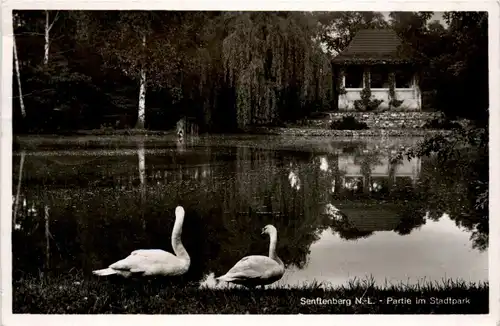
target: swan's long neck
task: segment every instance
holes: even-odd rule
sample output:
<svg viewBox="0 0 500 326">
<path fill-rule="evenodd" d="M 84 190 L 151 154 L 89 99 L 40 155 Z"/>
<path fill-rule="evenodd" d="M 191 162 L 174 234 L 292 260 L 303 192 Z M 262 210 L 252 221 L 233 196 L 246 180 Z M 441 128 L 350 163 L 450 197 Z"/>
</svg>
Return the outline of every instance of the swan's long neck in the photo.
<svg viewBox="0 0 500 326">
<path fill-rule="evenodd" d="M 190 258 L 186 250 L 181 241 L 182 229 L 184 218 L 184 214 L 178 214 L 180 215 L 176 215 L 176 219 L 174 225 L 171 237 L 171 242 L 174 253 L 175 252 L 176 256 L 180 258 L 185 260 L 190 261 Z"/>
<path fill-rule="evenodd" d="M 277 236 L 277 232 L 276 230 L 272 230 L 274 231 L 270 232 L 270 240 L 269 253 L 269 257 L 274 260 L 279 261 L 279 259 L 276 254 Z"/>
</svg>

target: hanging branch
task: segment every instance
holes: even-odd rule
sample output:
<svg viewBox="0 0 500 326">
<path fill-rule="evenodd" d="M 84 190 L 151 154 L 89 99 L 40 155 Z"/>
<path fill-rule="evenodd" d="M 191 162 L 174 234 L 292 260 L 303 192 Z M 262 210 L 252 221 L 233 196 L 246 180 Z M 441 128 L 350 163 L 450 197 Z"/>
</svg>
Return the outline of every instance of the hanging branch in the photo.
<svg viewBox="0 0 500 326">
<path fill-rule="evenodd" d="M 311 39 L 307 26 L 303 25 L 299 16 L 292 14 L 285 17 L 277 17 L 263 13 L 253 16 L 242 15 L 236 23 L 235 27 L 223 41 L 223 52 L 225 79 L 228 84 L 233 87 L 236 94 L 236 121 L 239 127 L 244 127 L 250 123 L 266 124 L 290 118 L 294 119 L 306 114 L 312 105 L 323 105 L 328 102 L 328 97 L 317 95 L 332 87 L 332 81 L 329 72 L 329 58 L 321 52 L 319 45 Z M 279 110 L 287 106 L 294 106 L 293 110 Z M 319 80 L 322 84 L 318 85 Z"/>
</svg>

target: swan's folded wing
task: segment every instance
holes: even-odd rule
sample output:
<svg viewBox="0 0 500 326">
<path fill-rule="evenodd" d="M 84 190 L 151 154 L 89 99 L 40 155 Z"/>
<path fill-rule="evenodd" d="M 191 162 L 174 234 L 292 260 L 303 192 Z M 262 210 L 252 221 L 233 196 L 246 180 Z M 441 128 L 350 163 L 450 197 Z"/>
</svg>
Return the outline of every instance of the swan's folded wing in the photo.
<svg viewBox="0 0 500 326">
<path fill-rule="evenodd" d="M 132 251 L 131 256 L 140 256 L 148 260 L 156 260 L 160 261 L 165 260 L 169 260 L 174 257 L 176 257 L 176 256 L 166 251 L 159 249 L 139 249 L 139 250 Z"/>
<path fill-rule="evenodd" d="M 266 277 L 272 269 L 276 268 L 277 263 L 273 260 L 268 257 L 264 256 L 249 256 L 243 258 L 232 267 L 226 274 L 229 277 L 236 279 L 242 279 L 259 278 Z"/>
<path fill-rule="evenodd" d="M 156 249 L 148 249 L 144 250 L 136 250 L 132 252 L 129 256 L 124 259 L 120 260 L 109 266 L 109 268 L 122 271 L 129 271 L 132 273 L 143 273 L 149 271 L 155 265 L 160 264 L 166 266 L 171 265 L 175 268 L 178 263 L 178 258 L 172 254 L 168 252 L 162 250 Z"/>
<path fill-rule="evenodd" d="M 110 265 L 109 268 L 117 270 L 136 272 L 141 272 L 145 260 L 143 256 L 139 255 L 131 255 L 127 257 Z"/>
</svg>

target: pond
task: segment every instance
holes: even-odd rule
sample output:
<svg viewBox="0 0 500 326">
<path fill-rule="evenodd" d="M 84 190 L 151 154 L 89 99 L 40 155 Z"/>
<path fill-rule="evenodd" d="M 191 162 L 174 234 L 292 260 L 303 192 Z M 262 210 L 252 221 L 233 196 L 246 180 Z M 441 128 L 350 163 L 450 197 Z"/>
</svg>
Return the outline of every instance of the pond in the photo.
<svg viewBox="0 0 500 326">
<path fill-rule="evenodd" d="M 471 168 L 467 156 L 462 156 L 463 164 L 441 165 L 432 156 L 392 162 L 400 147 L 416 144 L 420 138 L 335 139 L 268 136 L 206 136 L 180 143 L 172 137 L 160 142 L 141 140 L 123 144 L 116 148 L 20 150 L 13 154 L 13 201 L 19 188 L 18 206 L 14 204 L 13 235 L 13 279 L 44 271 L 57 274 L 79 271 L 87 277 L 93 277 L 90 271 L 104 267 L 140 248 L 159 248 L 172 251 L 170 243 L 175 207 L 181 204 L 187 212 L 181 238 L 192 259 L 188 279 L 212 287 L 214 276 L 222 275 L 242 257 L 252 254 L 267 254 L 269 241 L 260 231 L 265 224 L 273 224 L 278 230 L 277 253 L 288 269 L 278 285 L 298 286 L 316 281 L 334 285 L 344 284 L 354 278 L 372 277 L 378 284 L 456 279 L 475 282 L 488 280 L 487 232 L 474 212 L 466 170 Z"/>
</svg>

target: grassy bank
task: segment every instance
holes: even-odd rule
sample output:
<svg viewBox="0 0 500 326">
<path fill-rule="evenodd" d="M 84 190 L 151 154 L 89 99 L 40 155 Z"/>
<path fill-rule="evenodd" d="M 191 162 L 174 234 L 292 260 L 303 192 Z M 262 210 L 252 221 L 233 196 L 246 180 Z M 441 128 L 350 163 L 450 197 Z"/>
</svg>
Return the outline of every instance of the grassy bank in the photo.
<svg viewBox="0 0 500 326">
<path fill-rule="evenodd" d="M 215 134 L 211 135 L 205 134 L 195 138 L 190 138 L 186 140 L 187 145 L 203 144 L 204 141 L 208 141 L 212 144 L 220 143 L 227 146 L 229 142 L 236 142 L 240 145 L 246 141 L 254 142 L 265 137 L 267 143 L 277 145 L 307 143 L 314 143 L 327 141 L 360 141 L 376 137 L 382 139 L 415 138 L 434 135 L 438 133 L 444 133 L 448 131 L 428 130 L 335 130 L 298 128 L 260 128 L 248 130 L 246 134 Z M 173 132 L 167 133 L 149 131 L 141 133 L 122 132 L 114 134 L 92 134 L 58 135 L 14 135 L 13 140 L 14 152 L 23 149 L 27 150 L 62 149 L 121 149 L 126 148 L 137 149 L 139 142 L 149 148 L 170 147 L 178 140 Z"/>
<path fill-rule="evenodd" d="M 455 281 L 447 281 L 410 285 L 403 284 L 379 286 L 370 281 L 353 280 L 344 286 L 325 288 L 316 283 L 297 287 L 283 287 L 252 291 L 238 288 L 226 289 L 216 289 L 200 288 L 195 284 L 174 284 L 168 280 L 119 280 L 93 278 L 89 280 L 68 277 L 29 277 L 13 282 L 13 313 L 63 314 L 196 314 L 200 313 L 211 314 L 215 313 L 230 314 L 406 314 L 488 314 L 488 293 L 489 285 L 485 283 L 478 284 Z M 330 299 L 333 301 L 320 304 L 318 300 Z M 460 302 L 450 302 L 454 299 L 461 299 Z M 417 298 L 425 300 L 417 303 Z"/>
<path fill-rule="evenodd" d="M 379 128 L 355 130 L 338 130 L 322 128 L 294 127 L 274 127 L 270 128 L 264 127 L 257 127 L 253 128 L 249 128 L 246 132 L 251 134 L 272 135 L 295 136 L 310 136 L 333 137 L 371 137 L 375 136 L 396 137 L 416 137 L 439 134 L 444 133 L 448 133 L 449 131 L 440 129 L 394 128 Z"/>
<path fill-rule="evenodd" d="M 283 135 L 306 136 L 327 136 L 376 135 L 399 136 L 419 136 L 445 132 L 449 131 L 442 129 L 405 128 L 379 128 L 355 130 L 338 130 L 327 128 L 323 128 L 304 126 L 289 126 L 285 127 L 248 127 L 235 134 L 243 135 L 245 134 L 262 135 Z M 45 137 L 74 137 L 78 136 L 82 137 L 97 136 L 149 136 L 162 138 L 166 136 L 176 136 L 175 130 L 161 131 L 141 129 L 97 129 L 93 130 L 79 130 L 71 133 L 53 134 L 54 135 L 46 134 L 25 134 L 20 136 Z M 213 135 L 219 135 L 218 132 Z"/>
</svg>

